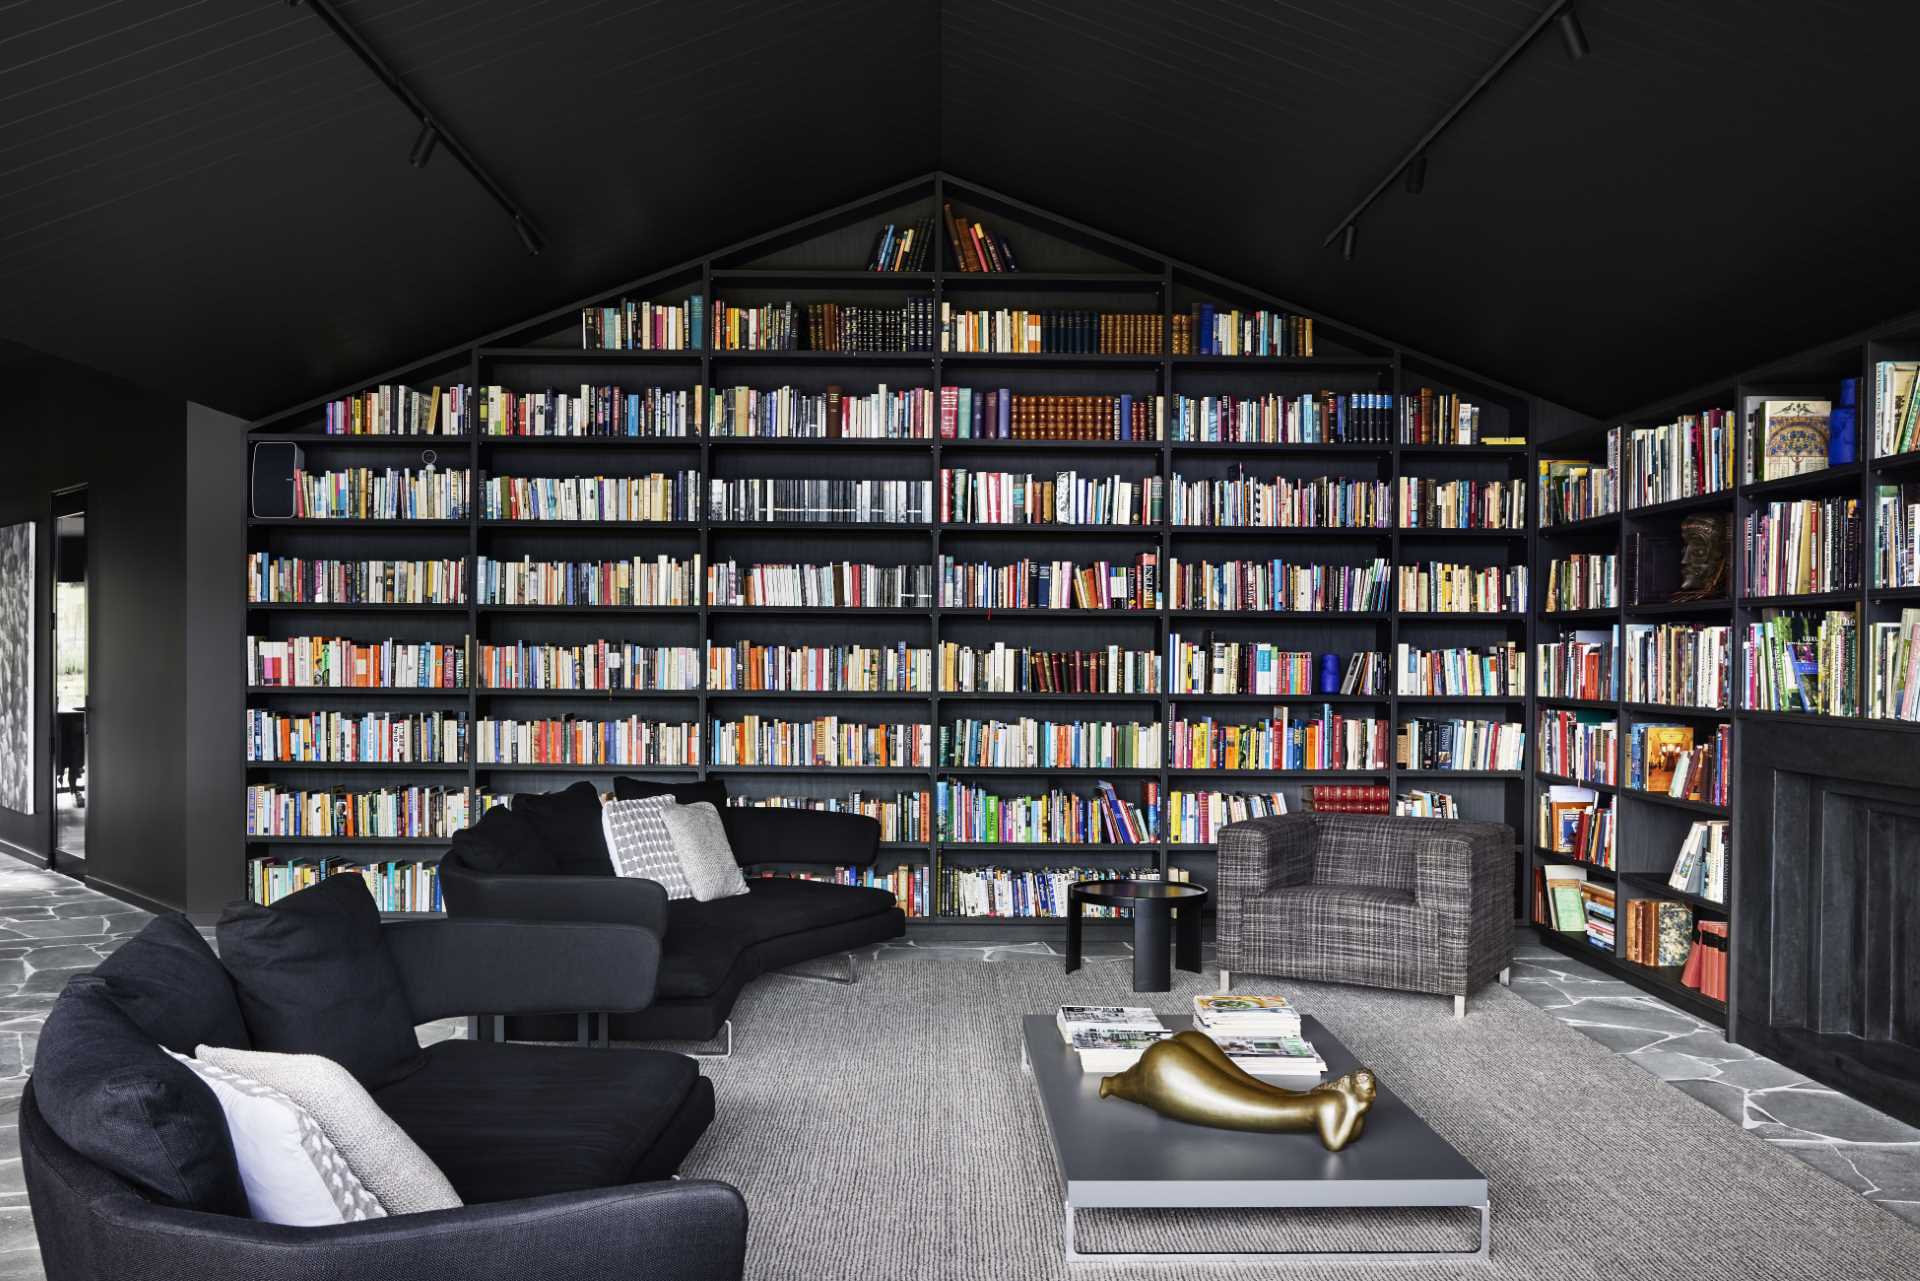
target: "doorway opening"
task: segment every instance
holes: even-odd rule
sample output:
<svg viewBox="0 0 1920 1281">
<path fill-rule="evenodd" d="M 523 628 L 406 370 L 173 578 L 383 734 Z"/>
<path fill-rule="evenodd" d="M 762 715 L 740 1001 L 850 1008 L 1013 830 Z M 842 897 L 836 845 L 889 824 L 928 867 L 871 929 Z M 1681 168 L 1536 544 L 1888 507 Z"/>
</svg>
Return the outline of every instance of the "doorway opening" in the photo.
<svg viewBox="0 0 1920 1281">
<path fill-rule="evenodd" d="M 54 541 L 51 610 L 53 724 L 52 759 L 53 769 L 52 862 L 56 870 L 76 870 L 86 857 L 88 782 L 88 725 L 90 597 L 88 593 L 86 491 L 84 487 L 56 493 L 53 502 Z"/>
</svg>

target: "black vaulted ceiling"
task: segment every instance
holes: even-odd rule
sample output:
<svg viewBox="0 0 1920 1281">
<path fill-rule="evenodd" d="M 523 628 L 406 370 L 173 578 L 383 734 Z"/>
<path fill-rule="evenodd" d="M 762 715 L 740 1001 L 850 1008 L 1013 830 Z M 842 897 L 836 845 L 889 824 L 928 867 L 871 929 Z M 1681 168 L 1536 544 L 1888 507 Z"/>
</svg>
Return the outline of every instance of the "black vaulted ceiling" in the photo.
<svg viewBox="0 0 1920 1281">
<path fill-rule="evenodd" d="M 419 172 L 406 163 L 416 125 L 309 9 L 275 0 L 32 0 L 0 4 L 0 335 L 237 413 L 258 415 L 937 167 L 1587 411 L 1607 414 L 1920 306 L 1918 4 L 1868 0 L 1578 0 L 1592 56 L 1572 62 L 1550 28 L 1434 148 L 1424 195 L 1390 191 L 1362 221 L 1353 262 L 1320 244 L 1344 213 L 1549 4 L 1543 0 L 337 0 L 340 11 L 536 218 L 549 248 L 530 258 L 503 215 L 444 152 Z"/>
</svg>

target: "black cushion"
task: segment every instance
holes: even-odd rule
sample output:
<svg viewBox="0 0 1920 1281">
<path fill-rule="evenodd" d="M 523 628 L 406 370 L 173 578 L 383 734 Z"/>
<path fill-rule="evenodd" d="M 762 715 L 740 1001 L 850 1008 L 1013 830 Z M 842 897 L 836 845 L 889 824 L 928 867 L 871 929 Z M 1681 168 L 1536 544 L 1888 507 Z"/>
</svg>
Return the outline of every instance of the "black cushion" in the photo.
<svg viewBox="0 0 1920 1281">
<path fill-rule="evenodd" d="M 556 875 L 560 869 L 552 844 L 545 839 L 529 817 L 514 806 L 494 806 L 476 823 L 453 834 L 450 843 L 467 866 L 484 873 Z"/>
<path fill-rule="evenodd" d="M 571 875 L 613 875 L 613 868 L 602 826 L 602 806 L 598 792 L 591 782 L 583 781 L 557 792 L 516 794 L 511 807 L 533 827 L 534 837 L 550 851 L 556 872 Z"/>
<path fill-rule="evenodd" d="M 248 1049 L 250 1042 L 232 980 L 201 934 L 182 913 L 159 915 L 131 939 L 122 944 L 92 972 L 126 1016 L 151 1039 L 190 1057 L 198 1045 Z"/>
<path fill-rule="evenodd" d="M 220 954 L 233 976 L 254 1048 L 270 1052 L 318 1054 L 342 1064 L 370 1091 L 398 1080 L 417 1069 L 423 1061 L 399 973 L 383 939 L 378 909 L 359 875 L 335 875 L 266 907 L 248 903 L 230 904 L 216 925 Z"/>
<path fill-rule="evenodd" d="M 719 990 L 741 952 L 768 940 L 893 912 L 895 896 L 884 890 L 781 877 L 749 878 L 749 893 L 703 903 L 692 899 L 669 901 L 667 942 L 663 948 L 656 990 L 660 998 L 704 997 Z"/>
<path fill-rule="evenodd" d="M 246 1216 L 248 1208 L 224 1114 L 212 1091 L 194 1073 L 171 1057 L 119 1007 L 107 981 L 90 975 L 70 980 L 49 1014 L 39 1036 L 33 1073 L 34 1093 L 47 1125 L 69 1146 L 162 1203 L 211 1213 Z"/>
<path fill-rule="evenodd" d="M 446 1174 L 464 1201 L 476 1203 L 611 1186 L 633 1181 L 643 1169 L 656 1178 L 671 1173 L 685 1149 L 667 1155 L 672 1164 L 660 1171 L 652 1150 L 663 1137 L 686 1129 L 674 1123 L 683 1106 L 711 1108 L 710 1088 L 690 1057 L 658 1051 L 541 1046 L 449 1040 L 430 1047 L 425 1068 L 406 1080 L 376 1093 L 375 1100 Z M 683 1141 L 688 1148 L 703 1126 Z"/>
<path fill-rule="evenodd" d="M 620 800 L 634 800 L 663 795 L 671 796 L 677 804 L 688 805 L 700 802 L 708 802 L 723 810 L 728 805 L 724 779 L 662 781 L 623 776 L 614 778 L 614 796 Z"/>
</svg>

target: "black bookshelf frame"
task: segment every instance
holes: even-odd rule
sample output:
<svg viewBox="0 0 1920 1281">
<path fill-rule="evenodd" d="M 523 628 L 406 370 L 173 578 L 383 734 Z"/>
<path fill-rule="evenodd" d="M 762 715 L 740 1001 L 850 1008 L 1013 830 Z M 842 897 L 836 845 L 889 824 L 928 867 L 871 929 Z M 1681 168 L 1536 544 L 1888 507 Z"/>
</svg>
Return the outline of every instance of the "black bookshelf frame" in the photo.
<svg viewBox="0 0 1920 1281">
<path fill-rule="evenodd" d="M 697 468 L 703 481 L 758 450 L 930 477 L 962 460 L 1046 470 L 1132 459 L 1168 479 L 1187 460 L 1244 464 L 1266 473 L 1531 481 L 1532 446 L 1286 445 L 1215 443 L 713 438 L 553 440 L 481 437 L 330 437 L 320 433 L 325 403 L 377 384 L 468 383 L 540 390 L 567 379 L 710 388 L 748 378 L 763 387 L 831 376 L 862 392 L 876 382 L 937 388 L 949 382 L 1061 393 L 1112 393 L 1116 375 L 1171 402 L 1176 394 L 1378 390 L 1400 395 L 1423 386 L 1459 393 L 1489 411 L 1483 433 L 1533 438 L 1542 402 L 1523 392 L 945 173 L 933 173 L 316 398 L 250 425 L 247 443 L 288 439 L 306 446 L 313 467 L 364 449 L 408 466 L 422 448 L 473 474 L 470 519 L 450 524 L 248 520 L 248 551 L 279 549 L 289 529 L 329 534 L 325 556 L 356 560 L 451 536 L 471 571 L 482 553 L 531 535 L 579 560 L 673 549 L 713 565 L 716 545 L 781 536 L 845 540 L 840 548 L 801 560 L 856 558 L 865 543 L 885 562 L 914 561 L 896 550 L 917 539 L 930 566 L 955 546 L 995 539 L 1079 546 L 1083 562 L 1104 543 L 1159 553 L 1163 602 L 1159 610 L 729 609 L 706 604 L 678 608 L 265 606 L 247 603 L 248 635 L 333 634 L 370 642 L 393 634 L 384 617 L 416 619 L 405 639 L 492 638 L 562 641 L 535 621 L 568 619 L 575 644 L 604 616 L 598 637 L 693 645 L 738 637 L 766 643 L 788 619 L 813 619 L 867 636 L 884 620 L 917 646 L 1011 627 L 1010 641 L 1059 649 L 1105 645 L 1118 631 L 1129 648 L 1165 651 L 1173 630 L 1200 640 L 1217 627 L 1315 652 L 1376 648 L 1388 657 L 1387 694 L 1372 696 L 950 694 L 936 691 L 864 695 L 711 690 L 569 693 L 478 689 L 388 691 L 247 689 L 247 704 L 303 710 L 322 700 L 408 708 L 440 700 L 475 724 L 484 713 L 566 700 L 695 721 L 708 759 L 707 724 L 721 705 L 773 713 L 785 702 L 832 705 L 839 715 L 917 703 L 937 728 L 974 708 L 1037 715 L 1062 705 L 1094 718 L 1156 720 L 1165 730 L 1182 703 L 1204 712 L 1325 702 L 1385 719 L 1391 735 L 1409 715 L 1446 714 L 1519 722 L 1532 741 L 1532 674 L 1521 697 L 1399 696 L 1392 662 L 1402 641 L 1428 648 L 1530 642 L 1529 614 L 1426 614 L 1389 609 L 1346 615 L 1173 610 L 1164 579 L 1173 553 L 1192 543 L 1236 543 L 1233 553 L 1311 562 L 1432 559 L 1533 567 L 1533 592 L 1541 590 L 1531 518 L 1514 531 L 1246 529 L 1160 525 L 1141 527 L 748 525 L 709 521 L 647 527 L 541 526 L 481 520 L 478 484 L 508 454 L 523 474 L 573 475 L 575 451 L 618 453 L 661 470 Z M 1160 356 L 581 350 L 579 309 L 624 297 L 672 299 L 700 293 L 711 313 L 716 294 L 751 303 L 830 291 L 837 299 L 931 290 L 937 303 L 1159 310 L 1165 351 Z M 1454 792 L 1465 816 L 1527 829 L 1534 784 L 1529 761 L 1516 771 L 1416 771 L 1395 766 L 1390 737 L 1387 767 L 1376 771 L 1244 771 L 1049 769 L 780 770 L 772 767 L 510 766 L 474 764 L 426 772 L 424 779 L 515 791 L 624 774 L 726 777 L 752 795 L 779 794 L 804 776 L 817 793 L 924 788 L 945 776 L 977 780 L 1012 796 L 1108 778 L 1131 800 L 1139 780 L 1159 784 L 1163 817 L 1176 782 L 1229 792 L 1283 790 L 1297 811 L 1302 786 L 1356 781 Z M 926 865 L 935 894 L 941 865 L 1179 867 L 1211 886 L 1214 846 L 1155 841 L 1138 845 L 940 843 L 890 842 L 877 868 Z M 957 271 L 942 235 L 933 271 L 874 274 L 859 268 L 879 224 L 939 209 L 947 201 L 1005 231 L 1036 270 L 990 276 Z M 1171 354 L 1171 316 L 1202 297 L 1313 317 L 1322 355 L 1303 359 Z M 246 856 L 364 858 L 395 842 L 246 836 Z M 245 779 L 405 780 L 409 769 L 247 763 Z M 921 917 L 914 925 L 1059 926 L 1061 918 Z M 407 843 L 410 862 L 445 841 Z"/>
</svg>

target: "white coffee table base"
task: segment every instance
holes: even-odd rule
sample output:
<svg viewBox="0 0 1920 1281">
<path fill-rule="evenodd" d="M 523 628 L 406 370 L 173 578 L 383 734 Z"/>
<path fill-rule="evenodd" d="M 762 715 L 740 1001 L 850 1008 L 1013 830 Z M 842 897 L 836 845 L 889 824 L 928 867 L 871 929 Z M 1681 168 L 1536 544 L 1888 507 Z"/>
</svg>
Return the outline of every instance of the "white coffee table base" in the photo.
<svg viewBox="0 0 1920 1281">
<path fill-rule="evenodd" d="M 1328 1251 L 1193 1252 L 1171 1251 L 1131 1252 L 1080 1250 L 1077 1245 L 1074 1205 L 1064 1202 L 1064 1257 L 1069 1264 L 1091 1263 L 1108 1264 L 1148 1264 L 1158 1262 L 1190 1264 L 1245 1264 L 1290 1265 L 1299 1264 L 1430 1263 L 1436 1261 L 1487 1262 L 1490 1252 L 1490 1203 L 1469 1207 L 1478 1210 L 1478 1246 L 1472 1250 L 1456 1250 L 1332 1252 Z"/>
</svg>

